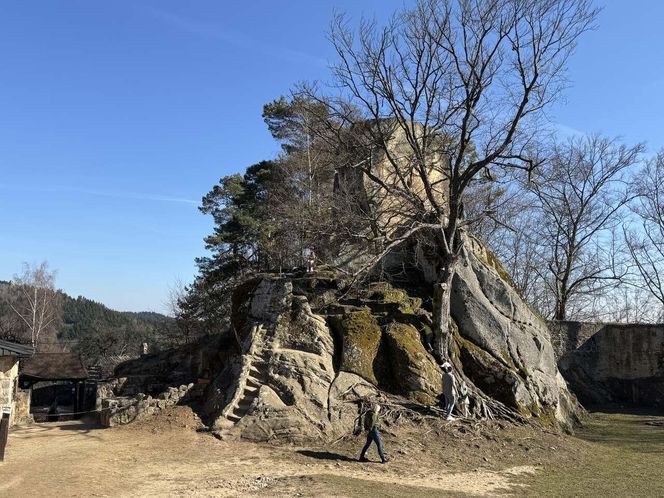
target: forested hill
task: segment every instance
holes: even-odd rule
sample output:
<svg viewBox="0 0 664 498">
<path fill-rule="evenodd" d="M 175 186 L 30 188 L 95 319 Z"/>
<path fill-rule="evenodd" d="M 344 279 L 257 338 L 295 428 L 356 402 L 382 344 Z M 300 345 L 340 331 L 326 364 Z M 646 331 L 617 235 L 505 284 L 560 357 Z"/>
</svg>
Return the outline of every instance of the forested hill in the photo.
<svg viewBox="0 0 664 498">
<path fill-rule="evenodd" d="M 38 351 L 71 351 L 80 353 L 86 360 L 92 362 L 104 357 L 123 355 L 135 356 L 139 354 L 144 342 L 148 343 L 150 350 L 154 351 L 170 345 L 175 338 L 175 319 L 154 312 L 125 312 L 113 310 L 100 303 L 81 296 L 74 298 L 60 291 L 58 295 L 62 304 L 62 318 L 53 331 L 46 331 L 38 340 Z M 9 306 L 10 282 L 0 281 L 0 329 L 4 328 L 9 332 L 20 332 L 21 323 Z"/>
<path fill-rule="evenodd" d="M 63 324 L 59 329 L 58 340 L 72 349 L 90 358 L 113 355 L 139 355 L 143 342 L 148 343 L 152 350 L 158 349 L 168 342 L 175 324 L 173 319 L 155 312 L 122 312 L 113 310 L 102 304 L 81 296 L 73 298 L 63 293 Z"/>
</svg>

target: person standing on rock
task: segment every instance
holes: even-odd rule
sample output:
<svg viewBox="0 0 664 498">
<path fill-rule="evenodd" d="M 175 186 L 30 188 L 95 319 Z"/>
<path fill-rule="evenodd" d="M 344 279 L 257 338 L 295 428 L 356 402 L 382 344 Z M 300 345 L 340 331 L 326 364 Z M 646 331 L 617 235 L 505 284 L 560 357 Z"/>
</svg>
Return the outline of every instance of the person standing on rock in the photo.
<svg viewBox="0 0 664 498">
<path fill-rule="evenodd" d="M 468 388 L 465 382 L 466 381 L 462 381 L 460 385 L 458 401 L 459 405 L 461 406 L 461 410 L 464 418 L 469 418 L 469 403 L 470 405 L 469 397 L 469 393 Z"/>
<path fill-rule="evenodd" d="M 457 382 L 452 370 L 452 365 L 448 362 L 444 362 L 441 366 L 443 373 L 443 391 L 445 399 L 445 408 L 446 420 L 451 421 L 456 420 L 452 415 L 457 399 Z"/>
<path fill-rule="evenodd" d="M 375 404 L 372 408 L 368 426 L 367 441 L 360 454 L 359 461 L 363 462 L 367 462 L 368 460 L 365 455 L 372 442 L 376 443 L 377 450 L 383 464 L 388 462 L 389 458 L 384 454 L 380 432 L 380 410 L 381 408 L 379 404 Z"/>
<path fill-rule="evenodd" d="M 306 258 L 306 271 L 307 273 L 311 273 L 314 271 L 315 267 L 316 260 L 316 256 L 313 250 L 314 249 L 309 249 Z"/>
</svg>

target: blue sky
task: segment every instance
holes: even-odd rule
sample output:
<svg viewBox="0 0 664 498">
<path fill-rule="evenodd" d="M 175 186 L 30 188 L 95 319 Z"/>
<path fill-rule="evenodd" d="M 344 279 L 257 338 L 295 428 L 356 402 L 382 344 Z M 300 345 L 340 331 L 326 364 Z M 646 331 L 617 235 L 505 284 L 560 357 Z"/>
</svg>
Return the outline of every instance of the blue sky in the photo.
<svg viewBox="0 0 664 498">
<path fill-rule="evenodd" d="M 261 120 L 262 105 L 284 93 L 297 81 L 328 78 L 327 62 L 334 57 L 325 35 L 333 9 L 381 17 L 403 3 L 390 0 L 272 1 L 232 2 L 211 1 L 112 1 L 70 0 L 66 1 L 4 2 L 0 22 L 0 279 L 10 279 L 23 263 L 47 260 L 58 270 L 58 285 L 68 293 L 92 298 L 117 309 L 164 311 L 169 286 L 178 278 L 189 282 L 195 273 L 194 258 L 204 253 L 202 238 L 211 230 L 210 221 L 196 210 L 200 199 L 219 178 L 279 152 Z M 646 141 L 651 152 L 664 146 L 664 66 L 661 62 L 664 40 L 660 30 L 664 1 L 613 1 L 605 3 L 597 31 L 585 35 L 570 65 L 571 88 L 549 116 L 564 129 L 620 135 L 630 142 Z"/>
</svg>

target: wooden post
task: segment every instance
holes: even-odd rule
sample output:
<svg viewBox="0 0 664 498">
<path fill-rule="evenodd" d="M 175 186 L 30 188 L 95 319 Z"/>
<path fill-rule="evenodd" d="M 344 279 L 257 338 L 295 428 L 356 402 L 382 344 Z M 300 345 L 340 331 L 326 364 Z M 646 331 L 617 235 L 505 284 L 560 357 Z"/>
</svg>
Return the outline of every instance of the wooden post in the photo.
<svg viewBox="0 0 664 498">
<path fill-rule="evenodd" d="M 0 461 L 4 460 L 5 449 L 7 444 L 8 436 L 9 425 L 10 413 L 8 409 L 5 413 L 4 408 L 1 415 L 0 424 Z"/>
<path fill-rule="evenodd" d="M 85 380 L 81 382 L 82 388 L 82 393 L 80 405 L 80 411 L 85 411 L 88 409 L 87 406 L 88 405 L 87 400 L 88 382 Z"/>
<path fill-rule="evenodd" d="M 81 393 L 80 392 L 80 381 L 76 381 L 75 384 L 75 392 L 74 413 L 75 413 L 72 418 L 77 419 L 81 416 L 77 413 L 81 411 L 80 408 Z"/>
</svg>

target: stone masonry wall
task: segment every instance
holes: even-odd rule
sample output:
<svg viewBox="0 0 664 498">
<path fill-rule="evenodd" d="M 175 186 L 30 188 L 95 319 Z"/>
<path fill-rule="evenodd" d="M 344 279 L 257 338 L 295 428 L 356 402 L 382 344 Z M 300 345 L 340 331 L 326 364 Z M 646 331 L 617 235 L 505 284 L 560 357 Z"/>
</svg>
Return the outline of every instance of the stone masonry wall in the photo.
<svg viewBox="0 0 664 498">
<path fill-rule="evenodd" d="M 14 401 L 13 424 L 29 424 L 35 421 L 30 413 L 31 401 L 31 391 L 28 389 L 18 389 L 15 396 Z"/>
<path fill-rule="evenodd" d="M 0 356 L 0 413 L 4 408 L 8 408 L 11 410 L 10 421 L 10 426 L 13 425 L 15 417 L 15 404 L 14 395 L 18 374 L 18 358 L 11 356 Z"/>
<path fill-rule="evenodd" d="M 139 419 L 154 415 L 158 413 L 165 408 L 176 405 L 186 397 L 194 386 L 194 383 L 178 387 L 170 387 L 165 391 L 154 397 L 141 393 L 133 397 L 115 396 L 104 398 L 98 398 L 98 405 L 100 408 L 100 421 L 103 426 L 108 427 L 127 424 Z M 108 393 L 108 389 L 103 392 Z"/>
<path fill-rule="evenodd" d="M 622 403 L 659 407 L 664 407 L 664 325 L 560 322 L 550 324 L 552 339 L 557 356 L 559 369 L 581 402 L 587 404 Z"/>
<path fill-rule="evenodd" d="M 559 322 L 551 321 L 548 324 L 551 335 L 551 342 L 558 361 L 567 353 L 578 349 L 593 336 L 609 324 L 603 323 L 597 323 L 570 321 L 563 321 Z"/>
</svg>

